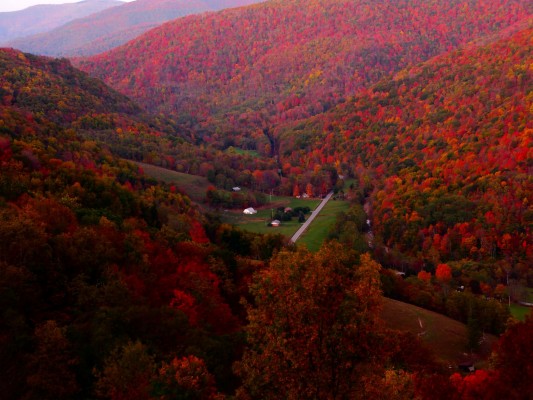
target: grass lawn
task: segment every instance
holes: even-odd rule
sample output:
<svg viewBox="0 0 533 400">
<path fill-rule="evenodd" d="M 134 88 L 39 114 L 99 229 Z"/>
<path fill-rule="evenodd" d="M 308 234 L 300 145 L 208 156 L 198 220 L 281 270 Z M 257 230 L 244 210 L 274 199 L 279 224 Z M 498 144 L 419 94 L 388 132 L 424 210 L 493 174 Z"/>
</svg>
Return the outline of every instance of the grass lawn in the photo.
<svg viewBox="0 0 533 400">
<path fill-rule="evenodd" d="M 438 358 L 446 364 L 454 366 L 465 361 L 470 361 L 470 354 L 466 352 L 467 334 L 467 329 L 465 325 L 448 317 L 413 305 L 390 299 L 384 297 L 384 306 L 382 317 L 389 328 L 410 332 L 419 336 L 424 344 L 429 347 Z M 485 340 L 481 345 L 478 353 L 473 355 L 473 360 L 477 368 L 482 367 L 490 354 L 493 343 L 498 339 L 494 336 L 489 334 L 484 334 Z"/>
<path fill-rule="evenodd" d="M 246 155 L 256 158 L 257 158 L 261 157 L 259 153 L 257 151 L 253 150 L 246 150 L 239 148 L 234 147 L 230 147 L 226 149 L 226 152 L 231 154 L 231 153 L 235 154 Z"/>
<path fill-rule="evenodd" d="M 309 250 L 314 252 L 318 251 L 322 244 L 326 238 L 328 233 L 335 223 L 336 217 L 339 212 L 346 211 L 349 209 L 350 205 L 349 201 L 335 200 L 330 200 L 325 206 L 306 231 L 297 242 L 299 244 L 304 244 Z"/>
<path fill-rule="evenodd" d="M 244 215 L 241 210 L 230 210 L 222 212 L 222 218 L 224 222 L 233 224 L 242 229 L 257 233 L 280 233 L 288 237 L 292 236 L 298 229 L 300 224 L 295 217 L 292 221 L 282 222 L 281 226 L 277 227 L 268 227 L 267 223 L 271 221 L 272 210 L 276 210 L 277 207 L 289 207 L 293 208 L 306 206 L 313 210 L 318 206 L 321 200 L 309 199 L 299 199 L 291 197 L 272 196 L 272 202 L 257 209 L 259 213 L 252 215 Z"/>
<path fill-rule="evenodd" d="M 205 177 L 182 173 L 144 163 L 136 162 L 144 171 L 145 174 L 153 178 L 163 182 L 175 184 L 180 190 L 186 193 L 193 200 L 197 202 L 204 202 L 207 189 L 210 184 Z"/>
<path fill-rule="evenodd" d="M 524 321 L 527 315 L 532 312 L 532 307 L 528 307 L 517 304 L 511 304 L 510 309 L 512 316 L 518 320 L 523 321 Z"/>
</svg>

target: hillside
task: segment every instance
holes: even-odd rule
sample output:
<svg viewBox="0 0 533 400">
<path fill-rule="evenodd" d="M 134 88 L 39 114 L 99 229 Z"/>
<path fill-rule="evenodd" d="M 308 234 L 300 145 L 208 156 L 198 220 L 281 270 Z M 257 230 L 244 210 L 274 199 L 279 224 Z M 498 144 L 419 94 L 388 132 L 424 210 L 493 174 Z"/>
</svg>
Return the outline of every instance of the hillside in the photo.
<svg viewBox="0 0 533 400">
<path fill-rule="evenodd" d="M 6 399 L 280 399 L 326 399 L 521 400 L 533 391 L 533 315 L 518 323 L 509 317 L 508 298 L 533 286 L 533 29 L 530 2 L 515 0 L 398 0 L 271 0 L 260 5 L 174 20 L 113 51 L 82 63 L 112 81 L 122 93 L 72 66 L 69 60 L 37 56 L 10 49 L 0 49 L 0 366 L 0 392 Z M 264 223 L 277 209 L 281 218 L 314 200 L 303 199 L 333 190 L 352 204 L 336 201 L 337 218 L 328 215 L 331 237 L 316 253 L 291 244 Z M 224 219 L 195 205 L 187 191 L 222 211 L 275 200 L 250 219 L 239 212 L 240 221 L 260 225 L 265 235 L 239 229 Z M 492 350 L 489 366 L 473 373 L 456 372 L 453 365 Z M 383 295 L 425 307 L 384 299 Z M 453 321 L 426 309 L 448 314 Z M 142 101 L 142 108 L 126 95 Z"/>
<path fill-rule="evenodd" d="M 209 224 L 210 232 L 204 229 L 205 218 L 186 196 L 144 175 L 138 166 L 118 158 L 94 137 L 101 133 L 121 135 L 115 127 L 122 122 L 130 123 L 139 110 L 125 98 L 99 82 L 72 68 L 66 60 L 53 60 L 3 49 L 0 53 L 0 85 L 2 89 L 0 109 L 0 363 L 4 368 L 0 388 L 3 398 L 53 399 L 93 398 L 106 390 L 105 371 L 115 354 L 131 351 L 135 354 L 132 366 L 135 371 L 147 357 L 155 374 L 142 379 L 135 372 L 127 384 L 123 398 L 129 399 L 152 390 L 150 380 L 159 381 L 159 390 L 171 390 L 172 382 L 164 383 L 164 373 L 155 373 L 176 359 L 191 357 L 217 385 L 216 390 L 232 391 L 237 385 L 231 367 L 240 354 L 243 343 L 240 297 L 245 296 L 250 274 L 283 245 L 281 238 L 239 233 L 214 222 Z M 136 135 L 148 134 L 150 127 L 140 117 L 135 121 Z M 228 249 L 228 235 L 247 247 Z"/>
<path fill-rule="evenodd" d="M 118 0 L 87 0 L 74 3 L 70 3 L 58 5 L 44 4 L 30 7 L 23 10 L 11 12 L 0 12 L 0 44 L 4 44 L 9 41 L 14 39 L 50 31 L 71 21 L 113 7 L 123 4 Z"/>
<path fill-rule="evenodd" d="M 118 46 L 167 21 L 187 15 L 227 8 L 242 6 L 259 2 L 264 0 L 137 0 L 130 3 L 125 3 L 114 9 L 109 9 L 81 18 L 77 18 L 70 22 L 47 32 L 13 40 L 8 42 L 9 46 L 28 52 L 36 54 L 54 56 L 87 56 L 103 52 Z"/>
<path fill-rule="evenodd" d="M 464 324 L 440 314 L 418 307 L 392 299 L 384 298 L 384 305 L 381 316 L 389 328 L 401 331 L 406 331 L 418 336 L 427 347 L 431 349 L 438 359 L 455 369 L 461 363 L 467 361 L 476 361 L 476 368 L 480 367 L 479 362 L 486 361 L 497 338 L 490 334 L 484 334 L 482 345 L 475 355 L 471 354 L 465 355 L 467 348 L 468 337 L 467 328 Z"/>
<path fill-rule="evenodd" d="M 442 1 L 414 0 L 391 1 L 341 0 L 274 0 L 250 7 L 179 19 L 151 31 L 122 47 L 76 63 L 84 70 L 137 101 L 149 110 L 178 116 L 183 123 L 204 129 L 203 140 L 224 147 L 224 138 L 230 137 L 237 147 L 259 150 L 262 155 L 276 154 L 275 126 L 323 112 L 357 91 L 405 67 L 458 47 L 485 35 L 496 33 L 526 18 L 531 12 L 531 2 L 522 0 Z"/>
<path fill-rule="evenodd" d="M 65 128 L 72 128 L 103 141 L 125 140 L 125 135 L 142 141 L 145 136 L 149 140 L 157 140 L 153 137 L 172 134 L 174 143 L 188 141 L 189 133 L 185 131 L 176 131 L 174 122 L 161 116 L 155 117 L 143 112 L 139 106 L 125 96 L 108 87 L 102 82 L 73 67 L 68 59 L 55 59 L 27 54 L 11 49 L 0 49 L 0 104 L 33 113 L 38 118 L 44 118 Z"/>
<path fill-rule="evenodd" d="M 336 165 L 342 173 L 356 177 L 360 191 L 370 195 L 373 230 L 377 244 L 376 253 L 384 264 L 398 268 L 427 269 L 431 271 L 440 263 L 448 263 L 454 271 L 454 277 L 469 285 L 471 279 L 494 285 L 498 282 L 505 283 L 508 273 L 532 286 L 533 244 L 533 182 L 532 178 L 533 86 L 533 30 L 529 27 L 509 37 L 490 44 L 467 47 L 406 69 L 360 93 L 335 109 L 281 132 L 282 161 L 290 168 L 304 164 L 311 169 L 329 163 Z"/>
<path fill-rule="evenodd" d="M 15 50 L 5 49 L 0 49 L 0 100 L 3 105 L 8 105 L 41 114 L 52 121 L 60 123 L 75 123 L 89 115 L 118 113 L 131 116 L 138 114 L 140 110 L 134 103 L 123 95 L 109 88 L 103 83 L 72 67 L 69 61 L 65 59 L 50 59 L 22 53 Z"/>
</svg>

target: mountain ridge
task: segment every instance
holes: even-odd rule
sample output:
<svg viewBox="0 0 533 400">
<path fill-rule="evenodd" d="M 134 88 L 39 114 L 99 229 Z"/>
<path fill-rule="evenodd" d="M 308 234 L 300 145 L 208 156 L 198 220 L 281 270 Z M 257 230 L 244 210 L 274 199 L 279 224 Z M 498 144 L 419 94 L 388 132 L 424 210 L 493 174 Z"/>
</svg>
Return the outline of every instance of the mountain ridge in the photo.
<svg viewBox="0 0 533 400">
<path fill-rule="evenodd" d="M 293 1 L 272 1 L 243 9 L 229 10 L 207 15 L 187 17 L 164 25 L 117 49 L 88 59 L 76 60 L 76 65 L 132 97 L 149 110 L 188 118 L 191 124 L 208 131 L 241 132 L 273 127 L 287 120 L 304 119 L 325 110 L 363 87 L 376 83 L 379 79 L 404 67 L 458 47 L 481 36 L 497 32 L 526 18 L 531 12 L 530 3 L 523 1 L 493 0 L 443 3 L 422 1 L 379 2 L 327 0 L 309 2 Z"/>
<path fill-rule="evenodd" d="M 84 17 L 111 7 L 119 6 L 123 4 L 120 0 L 86 0 L 75 3 L 57 4 L 44 4 L 32 6 L 20 11 L 8 12 L 0 12 L 0 44 L 4 44 L 11 40 L 36 34 L 52 30 L 75 19 Z"/>
<path fill-rule="evenodd" d="M 102 11 L 70 22 L 51 31 L 10 41 L 8 45 L 24 51 L 42 55 L 55 56 L 86 56 L 103 52 L 125 43 L 141 34 L 170 20 L 192 14 L 251 4 L 265 0 L 135 0 L 137 1 L 122 4 L 116 9 Z"/>
</svg>

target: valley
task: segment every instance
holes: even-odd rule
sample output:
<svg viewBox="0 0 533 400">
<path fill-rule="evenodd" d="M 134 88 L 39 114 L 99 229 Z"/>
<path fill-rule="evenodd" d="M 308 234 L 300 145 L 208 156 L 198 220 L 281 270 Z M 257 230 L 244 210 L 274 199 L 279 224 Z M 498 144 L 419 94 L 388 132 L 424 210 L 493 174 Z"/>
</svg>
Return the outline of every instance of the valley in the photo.
<svg viewBox="0 0 533 400">
<path fill-rule="evenodd" d="M 530 307 L 533 276 L 533 7 L 527 0 L 337 0 L 195 1 L 139 0 L 105 9 L 34 37 L 29 52 L 0 48 L 0 365 L 6 366 L 0 390 L 8 399 L 442 399 L 523 400 L 532 392 L 533 318 Z M 297 240 L 290 240 L 310 215 L 317 216 Z M 31 53 L 68 55 L 71 59 L 46 57 Z"/>
</svg>

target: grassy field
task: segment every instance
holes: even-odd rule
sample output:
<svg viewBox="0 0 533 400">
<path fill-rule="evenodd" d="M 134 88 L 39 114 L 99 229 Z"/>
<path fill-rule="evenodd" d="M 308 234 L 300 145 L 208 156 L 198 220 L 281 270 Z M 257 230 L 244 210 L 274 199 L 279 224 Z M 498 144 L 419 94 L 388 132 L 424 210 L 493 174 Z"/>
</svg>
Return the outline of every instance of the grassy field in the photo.
<svg viewBox="0 0 533 400">
<path fill-rule="evenodd" d="M 533 312 L 533 307 L 529 307 L 523 306 L 519 304 L 511 303 L 510 309 L 512 316 L 521 321 L 524 321 L 527 315 Z M 520 300 L 531 303 L 533 302 L 533 288 L 526 288 L 526 295 Z"/>
<path fill-rule="evenodd" d="M 465 361 L 470 361 L 470 354 L 466 352 L 467 334 L 467 329 L 465 325 L 459 322 L 437 313 L 409 304 L 390 299 L 384 298 L 383 318 L 389 328 L 410 332 L 419 336 L 422 340 L 436 355 L 442 362 L 453 366 Z M 484 334 L 485 339 L 477 354 L 472 355 L 477 367 L 482 367 L 486 359 L 490 354 L 493 343 L 498 339 L 494 335 Z"/>
<path fill-rule="evenodd" d="M 510 309 L 512 316 L 518 320 L 523 321 L 524 321 L 527 315 L 531 313 L 533 308 L 524 306 L 517 304 L 511 304 Z"/>
<path fill-rule="evenodd" d="M 308 229 L 297 242 L 299 244 L 304 244 L 310 251 L 317 252 L 326 238 L 328 233 L 335 223 L 336 217 L 339 212 L 346 211 L 350 208 L 350 203 L 346 201 L 336 200 L 330 200 L 324 207 L 320 213 L 315 219 Z"/>
<path fill-rule="evenodd" d="M 222 217 L 223 221 L 237 226 L 242 229 L 257 233 L 280 233 L 288 237 L 292 236 L 301 225 L 294 217 L 292 221 L 282 222 L 281 226 L 277 227 L 268 227 L 267 225 L 271 220 L 272 213 L 279 207 L 290 207 L 292 208 L 308 206 L 313 211 L 320 202 L 320 200 L 310 199 L 299 199 L 291 197 L 272 196 L 272 202 L 264 206 L 257 209 L 259 213 L 252 215 L 244 215 L 241 210 L 228 210 L 223 212 Z"/>
<path fill-rule="evenodd" d="M 245 150 L 240 148 L 230 147 L 226 149 L 226 152 L 231 154 L 231 153 L 235 154 L 246 155 L 256 158 L 261 157 L 259 153 L 257 151 L 253 150 Z"/>
<path fill-rule="evenodd" d="M 206 178 L 199 176 L 182 173 L 155 166 L 148 164 L 137 162 L 138 165 L 143 168 L 146 175 L 163 182 L 175 184 L 180 190 L 188 194 L 188 195 L 193 201 L 200 202 L 204 202 L 207 189 L 210 184 Z"/>
</svg>

